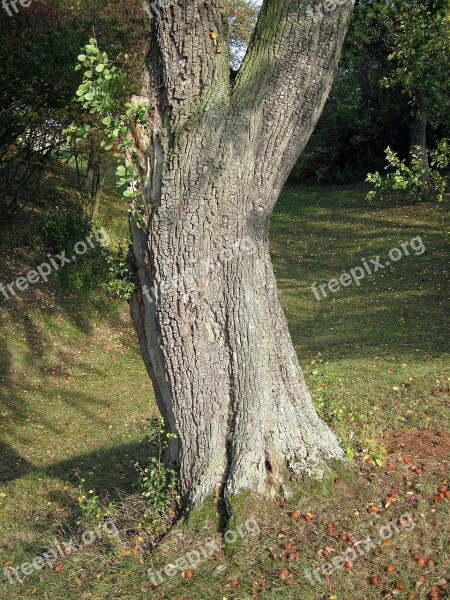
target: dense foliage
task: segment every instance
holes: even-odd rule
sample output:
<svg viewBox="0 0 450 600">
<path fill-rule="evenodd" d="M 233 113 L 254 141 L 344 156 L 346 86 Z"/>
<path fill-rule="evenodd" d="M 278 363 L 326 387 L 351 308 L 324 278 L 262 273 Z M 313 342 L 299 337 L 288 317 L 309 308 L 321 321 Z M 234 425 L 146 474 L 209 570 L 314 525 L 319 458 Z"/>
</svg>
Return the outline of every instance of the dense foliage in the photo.
<svg viewBox="0 0 450 600">
<path fill-rule="evenodd" d="M 431 146 L 441 138 L 448 135 L 449 95 L 448 65 L 450 60 L 448 5 L 447 0 L 360 0 L 356 6 L 339 68 L 328 103 L 306 150 L 293 173 L 293 178 L 323 181 L 362 180 L 368 171 L 383 168 L 386 147 L 394 148 L 401 160 L 406 158 L 414 146 L 410 140 L 410 131 L 415 119 L 425 117 L 428 124 L 427 135 Z"/>
<path fill-rule="evenodd" d="M 73 69 L 73 61 L 86 39 L 86 32 L 94 30 L 105 48 L 115 56 L 126 48 L 130 55 L 126 83 L 127 93 L 140 87 L 141 75 L 148 19 L 143 11 L 139 0 L 96 1 L 79 0 L 70 4 L 63 0 L 52 0 L 47 4 L 34 0 L 30 6 L 9 17 L 5 11 L 0 11 L 0 79 L 2 83 L 0 91 L 0 181 L 2 188 L 0 210 L 4 219 L 13 214 L 20 200 L 31 201 L 33 194 L 29 191 L 36 184 L 48 160 L 59 152 L 64 138 L 61 132 L 76 118 L 77 108 L 72 99 L 81 77 Z M 91 155 L 91 163 L 99 162 L 93 147 Z"/>
</svg>

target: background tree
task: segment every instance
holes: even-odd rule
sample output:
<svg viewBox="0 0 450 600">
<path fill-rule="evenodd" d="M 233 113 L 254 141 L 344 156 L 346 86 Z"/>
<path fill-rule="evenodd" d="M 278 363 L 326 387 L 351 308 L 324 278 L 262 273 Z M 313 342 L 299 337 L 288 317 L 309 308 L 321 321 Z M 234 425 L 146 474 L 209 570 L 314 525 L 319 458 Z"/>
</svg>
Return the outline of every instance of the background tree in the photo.
<svg viewBox="0 0 450 600">
<path fill-rule="evenodd" d="M 251 0 L 230 0 L 229 5 L 229 41 L 231 65 L 234 70 L 238 69 L 243 59 L 255 27 L 259 11 L 259 6 Z"/>
<path fill-rule="evenodd" d="M 410 147 L 410 158 L 415 152 L 421 158 L 423 169 L 428 170 L 427 135 L 428 122 L 436 129 L 442 123 L 446 123 L 446 119 L 450 113 L 450 86 L 448 74 L 448 66 L 450 59 L 450 49 L 449 6 L 446 0 L 415 0 L 407 2 L 403 0 L 388 6 L 392 14 L 390 19 L 391 27 L 387 37 L 393 52 L 388 56 L 392 64 L 391 74 L 385 80 L 386 86 L 398 87 L 408 97 L 411 108 Z"/>
<path fill-rule="evenodd" d="M 34 201 L 36 187 L 48 161 L 55 157 L 64 140 L 63 130 L 76 118 L 77 110 L 71 101 L 81 77 L 73 69 L 73 60 L 86 40 L 86 31 L 95 30 L 104 47 L 114 56 L 129 50 L 124 96 L 140 88 L 142 63 L 144 54 L 147 19 L 139 0 L 107 2 L 79 0 L 69 4 L 63 0 L 51 0 L 44 2 L 34 0 L 30 6 L 9 17 L 5 11 L 0 11 L 0 78 L 2 82 L 0 90 L 0 184 L 2 188 L 0 211 L 4 220 L 13 215 L 19 202 Z M 102 154 L 91 139 L 84 164 L 92 166 L 87 174 L 85 168 L 80 176 L 92 186 L 99 176 L 98 169 Z M 96 193 L 88 194 L 95 201 Z"/>
<path fill-rule="evenodd" d="M 360 0 L 356 6 L 345 43 L 341 61 L 329 99 L 311 141 L 292 174 L 295 179 L 310 178 L 321 181 L 363 180 L 368 170 L 380 169 L 384 166 L 386 146 L 394 147 L 401 159 L 409 156 L 411 147 L 426 142 L 423 138 L 426 132 L 431 146 L 448 134 L 448 79 L 446 75 L 449 58 L 448 45 L 448 21 L 446 17 L 447 2 L 407 2 L 403 0 Z M 422 142 L 416 138 L 421 131 Z M 419 111 L 418 102 L 423 106 Z"/>
<path fill-rule="evenodd" d="M 158 405 L 170 432 L 178 435 L 168 448 L 167 462 L 178 467 L 182 500 L 193 505 L 213 494 L 226 500 L 245 488 L 268 496 L 283 490 L 290 476 L 323 476 L 326 460 L 343 457 L 337 439 L 316 414 L 298 363 L 279 300 L 269 252 L 268 233 L 269 217 L 288 174 L 309 139 L 330 89 L 352 8 L 350 1 L 323 17 L 308 14 L 306 1 L 265 0 L 246 56 L 234 83 L 229 77 L 228 16 L 221 1 L 176 3 L 168 10 L 162 0 L 154 5 L 146 91 L 149 117 L 146 128 L 135 135 L 145 210 L 139 208 L 140 199 L 132 202 L 131 233 L 139 285 L 130 303 L 146 366 L 153 381 Z"/>
</svg>

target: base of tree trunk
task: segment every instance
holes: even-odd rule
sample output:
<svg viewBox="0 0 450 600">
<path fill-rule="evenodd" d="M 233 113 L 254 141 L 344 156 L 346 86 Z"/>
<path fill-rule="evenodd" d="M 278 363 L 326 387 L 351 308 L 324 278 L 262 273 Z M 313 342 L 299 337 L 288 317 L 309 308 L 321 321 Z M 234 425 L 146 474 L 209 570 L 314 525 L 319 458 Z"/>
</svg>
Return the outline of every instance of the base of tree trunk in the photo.
<svg viewBox="0 0 450 600">
<path fill-rule="evenodd" d="M 188 284 L 185 270 L 181 278 L 176 264 L 166 260 L 154 266 L 153 273 L 163 265 L 167 270 L 156 278 L 160 281 L 176 281 L 177 285 L 159 285 L 155 297 L 148 294 L 155 280 L 149 281 L 146 289 L 140 288 L 131 299 L 131 310 L 146 365 L 153 381 L 158 404 L 169 431 L 178 437 L 168 448 L 166 462 L 178 470 L 181 496 L 186 506 L 198 505 L 211 495 L 226 504 L 239 492 L 247 490 L 264 497 L 289 494 L 289 481 L 307 476 L 320 479 L 327 471 L 327 461 L 343 458 L 343 452 L 336 437 L 317 414 L 302 374 L 279 300 L 266 238 L 250 240 L 235 235 L 233 242 L 220 240 L 215 247 L 234 250 L 227 253 L 217 252 L 218 260 L 210 260 L 211 252 L 196 250 L 197 259 Z M 142 244 L 147 244 L 144 232 L 134 231 L 134 246 L 140 235 Z M 151 271 L 146 264 L 140 271 L 140 282 Z M 177 248 L 175 255 L 184 256 L 184 264 L 189 263 L 184 252 Z M 162 254 L 159 246 L 152 255 Z"/>
</svg>

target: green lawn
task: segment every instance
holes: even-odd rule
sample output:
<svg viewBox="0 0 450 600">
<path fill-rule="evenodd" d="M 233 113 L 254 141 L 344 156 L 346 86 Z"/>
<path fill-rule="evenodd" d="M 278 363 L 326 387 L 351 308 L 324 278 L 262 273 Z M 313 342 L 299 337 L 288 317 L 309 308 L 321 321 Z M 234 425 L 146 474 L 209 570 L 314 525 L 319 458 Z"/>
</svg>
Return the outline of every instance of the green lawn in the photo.
<svg viewBox="0 0 450 600">
<path fill-rule="evenodd" d="M 343 600 L 358 599 L 426 597 L 432 585 L 448 580 L 450 521 L 448 499 L 434 505 L 432 497 L 449 477 L 449 383 L 446 318 L 448 310 L 448 210 L 442 206 L 389 204 L 368 206 L 362 187 L 286 187 L 272 220 L 272 253 L 283 302 L 298 355 L 319 410 L 337 432 L 356 465 L 315 491 L 306 488 L 295 502 L 300 514 L 312 512 L 312 521 L 291 519 L 292 506 L 252 504 L 251 515 L 257 519 L 261 535 L 245 537 L 233 552 L 218 552 L 193 570 L 192 580 L 176 574 L 154 590 L 145 572 L 176 560 L 197 545 L 213 539 L 220 543 L 214 518 L 192 519 L 175 527 L 152 554 L 141 551 L 133 525 L 121 529 L 120 542 L 95 544 L 59 561 L 60 569 L 36 571 L 12 586 L 0 572 L 0 598 L 93 599 L 177 598 L 187 600 L 205 599 L 288 598 Z M 137 497 L 135 461 L 144 462 L 152 451 L 148 438 L 151 417 L 156 414 L 152 390 L 131 327 L 126 303 L 107 298 L 102 292 L 67 290 L 54 280 L 0 305 L 2 331 L 0 363 L 0 562 L 15 567 L 52 547 L 63 531 L 74 531 L 79 512 L 77 498 L 80 478 L 106 502 L 119 494 Z M 377 536 L 378 529 L 409 511 L 417 524 L 413 532 L 400 527 L 388 544 L 382 543 L 353 563 L 352 569 L 341 569 L 313 587 L 303 572 L 348 546 L 341 534 L 351 531 L 354 541 Z M 378 255 L 385 261 L 391 249 L 420 235 L 426 249 L 422 255 L 405 256 L 395 264 L 318 302 L 310 285 L 324 283 Z M 41 257 L 37 234 L 32 234 L 33 212 L 19 226 L 16 248 L 11 234 L 2 243 L 1 281 L 8 282 L 32 268 Z M 104 225 L 118 244 L 126 235 L 126 209 L 114 191 L 105 191 L 97 225 Z M 66 176 L 50 177 L 47 185 L 63 197 L 71 186 Z M 436 563 L 420 567 L 411 555 L 414 551 Z M 387 508 L 382 504 L 394 487 L 396 501 Z M 389 595 L 398 582 L 403 586 L 396 596 Z M 382 463 L 381 467 L 365 464 L 366 458 Z M 372 586 L 368 578 L 379 575 L 380 583 Z M 384 571 L 390 563 L 397 569 L 392 575 Z M 371 502 L 379 509 L 368 513 Z M 280 578 L 283 567 L 290 573 Z"/>
<path fill-rule="evenodd" d="M 283 302 L 299 358 L 309 377 L 310 385 L 320 396 L 324 395 L 325 410 L 343 409 L 345 415 L 342 420 L 362 413 L 369 416 L 370 427 L 381 435 L 389 428 L 438 428 L 449 421 L 448 407 L 440 397 L 431 396 L 432 388 L 448 384 L 448 294 L 449 290 L 448 239 L 445 235 L 448 210 L 432 206 L 368 206 L 363 188 L 287 188 L 283 194 L 272 222 L 272 249 Z M 378 257 L 385 263 L 390 250 L 418 236 L 422 239 L 426 251 L 417 257 L 412 250 L 396 263 L 361 280 L 360 286 L 353 284 L 318 301 L 310 288 L 313 283 L 322 284 L 362 264 L 361 260 Z"/>
</svg>

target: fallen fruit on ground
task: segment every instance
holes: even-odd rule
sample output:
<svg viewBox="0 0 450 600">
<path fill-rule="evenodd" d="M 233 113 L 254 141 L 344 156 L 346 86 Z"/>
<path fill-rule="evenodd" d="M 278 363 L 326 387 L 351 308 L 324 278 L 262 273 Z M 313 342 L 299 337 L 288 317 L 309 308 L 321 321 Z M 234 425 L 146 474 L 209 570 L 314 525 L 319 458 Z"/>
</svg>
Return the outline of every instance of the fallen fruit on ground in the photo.
<svg viewBox="0 0 450 600">
<path fill-rule="evenodd" d="M 421 557 L 420 556 L 417 560 L 419 566 L 423 567 L 426 566 L 427 562 L 425 558 Z"/>
<path fill-rule="evenodd" d="M 386 572 L 389 573 L 394 573 L 396 569 L 395 568 L 393 565 L 388 565 L 386 568 Z"/>
</svg>

